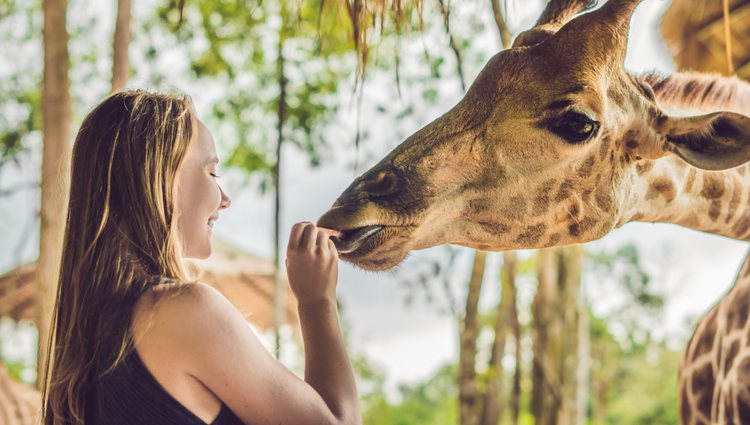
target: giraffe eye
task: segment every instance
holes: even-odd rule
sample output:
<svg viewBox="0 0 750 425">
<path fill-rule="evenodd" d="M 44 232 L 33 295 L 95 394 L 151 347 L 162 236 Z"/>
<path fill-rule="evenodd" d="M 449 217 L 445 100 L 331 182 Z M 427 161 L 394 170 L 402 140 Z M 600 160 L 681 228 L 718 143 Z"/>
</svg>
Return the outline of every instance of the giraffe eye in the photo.
<svg viewBox="0 0 750 425">
<path fill-rule="evenodd" d="M 568 112 L 558 121 L 551 126 L 550 130 L 570 143 L 580 143 L 588 139 L 595 134 L 599 127 L 599 123 L 595 121 L 583 114 L 575 112 Z"/>
</svg>

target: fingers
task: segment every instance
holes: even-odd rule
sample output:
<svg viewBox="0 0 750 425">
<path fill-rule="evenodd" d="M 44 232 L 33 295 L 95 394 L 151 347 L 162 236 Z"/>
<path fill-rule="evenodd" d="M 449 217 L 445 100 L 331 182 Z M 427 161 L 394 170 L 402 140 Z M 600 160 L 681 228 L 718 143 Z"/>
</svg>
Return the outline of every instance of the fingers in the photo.
<svg viewBox="0 0 750 425">
<path fill-rule="evenodd" d="M 331 232 L 329 229 L 321 228 L 310 222 L 301 222 L 293 225 L 290 235 L 288 249 L 295 249 L 313 251 L 316 249 L 324 251 L 326 250 L 334 252 L 337 256 L 337 250 L 334 243 L 330 238 Z"/>
<path fill-rule="evenodd" d="M 310 223 L 306 222 L 301 222 L 293 225 L 290 234 L 287 250 L 296 248 L 300 246 L 301 236 L 302 238 L 302 233 L 305 228 Z"/>
<path fill-rule="evenodd" d="M 329 237 L 327 241 L 327 246 L 330 252 L 332 252 L 333 256 L 337 261 L 338 258 L 338 250 L 335 245 L 333 241 Z"/>
<path fill-rule="evenodd" d="M 327 242 L 330 238 L 328 234 L 322 231 L 318 231 L 316 245 L 319 250 L 323 251 L 327 250 L 328 245 Z"/>
<path fill-rule="evenodd" d="M 307 223 L 303 231 L 302 232 L 301 239 L 299 244 L 299 248 L 305 250 L 309 251 L 313 251 L 315 248 L 317 240 L 318 230 L 316 226 L 311 223 Z"/>
</svg>

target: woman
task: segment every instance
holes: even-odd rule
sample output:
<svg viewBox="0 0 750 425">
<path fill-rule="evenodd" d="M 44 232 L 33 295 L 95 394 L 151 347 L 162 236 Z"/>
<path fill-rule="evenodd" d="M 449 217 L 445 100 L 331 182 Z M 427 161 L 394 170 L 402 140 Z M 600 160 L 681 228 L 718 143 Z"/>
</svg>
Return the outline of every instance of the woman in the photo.
<svg viewBox="0 0 750 425">
<path fill-rule="evenodd" d="M 43 420 L 44 425 L 197 424 L 356 424 L 361 423 L 354 379 L 339 330 L 335 295 L 338 267 L 337 251 L 325 232 L 306 222 L 293 226 L 287 252 L 287 266 L 290 285 L 297 298 L 305 350 L 305 380 L 299 379 L 268 353 L 237 310 L 217 291 L 192 279 L 183 267 L 183 258 L 206 258 L 211 254 L 210 233 L 220 211 L 230 206 L 230 200 L 215 181 L 217 160 L 213 137 L 199 119 L 187 97 L 132 91 L 114 94 L 95 107 L 84 120 L 73 147 L 70 196 L 62 262 L 44 391 Z"/>
</svg>

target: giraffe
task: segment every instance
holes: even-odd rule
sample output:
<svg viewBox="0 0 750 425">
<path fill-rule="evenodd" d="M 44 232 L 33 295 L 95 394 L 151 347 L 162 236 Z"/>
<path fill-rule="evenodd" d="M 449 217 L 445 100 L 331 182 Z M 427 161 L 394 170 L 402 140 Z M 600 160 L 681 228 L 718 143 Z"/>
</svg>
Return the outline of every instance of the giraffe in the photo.
<svg viewBox="0 0 750 425">
<path fill-rule="evenodd" d="M 534 27 L 518 35 L 512 48 L 492 56 L 461 101 L 453 108 L 405 140 L 377 164 L 353 181 L 317 223 L 336 232 L 335 241 L 343 259 L 367 270 L 386 270 L 400 263 L 410 251 L 450 243 L 494 251 L 559 246 L 592 241 L 629 222 L 668 222 L 741 240 L 750 240 L 750 179 L 747 163 L 750 157 L 750 85 L 733 78 L 692 73 L 634 76 L 623 69 L 630 18 L 640 0 L 611 0 L 592 12 L 593 0 L 551 0 Z M 746 339 L 750 280 L 747 262 L 733 290 L 700 323 L 687 351 L 680 378 L 680 413 L 682 424 L 749 422 L 750 398 Z"/>
</svg>

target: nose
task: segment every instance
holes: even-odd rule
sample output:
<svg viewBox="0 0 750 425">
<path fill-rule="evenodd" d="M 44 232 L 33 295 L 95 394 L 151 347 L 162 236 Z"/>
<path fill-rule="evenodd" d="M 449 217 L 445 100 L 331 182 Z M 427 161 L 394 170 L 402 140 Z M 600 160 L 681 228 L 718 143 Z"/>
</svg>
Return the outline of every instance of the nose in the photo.
<svg viewBox="0 0 750 425">
<path fill-rule="evenodd" d="M 219 210 L 228 208 L 231 204 L 231 200 L 227 194 L 226 194 L 220 186 L 221 199 L 220 206 Z"/>
<path fill-rule="evenodd" d="M 356 190 L 360 191 L 365 193 L 369 199 L 376 199 L 386 197 L 394 194 L 398 191 L 399 181 L 399 177 L 393 169 L 386 169 L 382 170 L 373 170 L 361 177 L 360 182 L 356 185 Z"/>
</svg>

